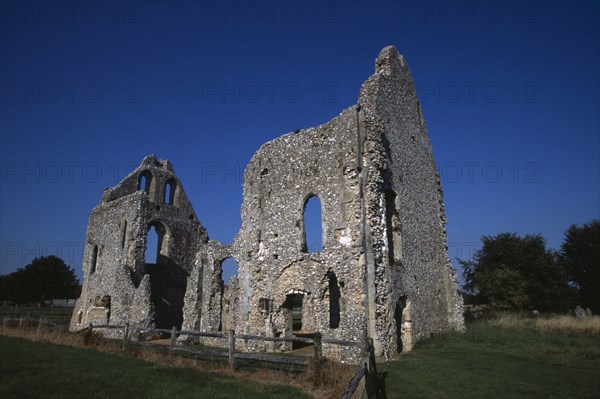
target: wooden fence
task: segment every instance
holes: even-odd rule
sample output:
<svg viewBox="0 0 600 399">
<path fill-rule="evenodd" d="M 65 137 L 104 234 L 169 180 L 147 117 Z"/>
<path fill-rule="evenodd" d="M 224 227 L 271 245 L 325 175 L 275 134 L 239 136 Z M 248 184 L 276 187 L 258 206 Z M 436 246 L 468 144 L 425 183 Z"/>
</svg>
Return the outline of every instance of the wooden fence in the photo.
<svg viewBox="0 0 600 399">
<path fill-rule="evenodd" d="M 308 366 L 311 361 L 308 357 L 294 357 L 263 353 L 236 352 L 236 340 L 255 340 L 269 342 L 299 342 L 314 345 L 312 357 L 312 372 L 317 376 L 321 372 L 322 360 L 322 343 L 344 346 L 357 346 L 363 348 L 363 358 L 359 369 L 352 378 L 342 394 L 341 399 L 350 399 L 354 394 L 360 392 L 360 398 L 378 398 L 377 373 L 372 339 L 367 337 L 363 342 L 328 339 L 323 339 L 321 333 L 315 333 L 313 338 L 298 337 L 293 335 L 288 337 L 271 337 L 243 334 L 237 334 L 233 331 L 227 332 L 205 332 L 178 330 L 175 326 L 171 330 L 163 329 L 150 329 L 136 328 L 131 331 L 128 324 L 123 326 L 105 325 L 95 325 L 90 324 L 87 329 L 90 334 L 95 329 L 116 329 L 122 331 L 122 347 L 131 343 L 130 337 L 148 334 L 170 334 L 170 338 L 168 351 L 170 356 L 177 352 L 181 352 L 214 356 L 227 357 L 230 367 L 235 368 L 237 360 L 249 359 L 263 362 L 304 366 Z M 189 336 L 227 339 L 228 343 L 227 351 L 219 350 L 215 348 L 197 348 L 177 344 L 177 337 L 182 335 Z M 139 345 L 149 344 L 138 340 Z"/>
<path fill-rule="evenodd" d="M 293 357 L 268 353 L 252 353 L 236 351 L 236 340 L 253 340 L 267 342 L 296 342 L 314 345 L 312 356 L 312 361 L 316 368 L 322 364 L 322 344 L 328 344 L 346 346 L 362 346 L 362 342 L 330 339 L 323 339 L 321 333 L 315 333 L 314 338 L 299 337 L 294 335 L 286 337 L 270 337 L 246 334 L 237 334 L 233 331 L 227 332 L 204 332 L 184 330 L 178 330 L 175 326 L 171 329 L 158 329 L 140 328 L 130 329 L 129 324 L 121 325 L 95 325 L 89 324 L 86 330 L 90 333 L 94 330 L 106 329 L 121 330 L 121 339 L 123 347 L 134 342 L 135 337 L 138 345 L 154 345 L 143 341 L 143 336 L 153 334 L 170 334 L 170 340 L 168 350 L 170 355 L 176 352 L 185 352 L 194 354 L 227 357 L 231 367 L 235 367 L 235 359 L 247 359 L 271 363 L 290 364 L 302 366 L 307 366 L 311 360 L 307 357 Z M 228 343 L 226 351 L 213 348 L 187 346 L 177 342 L 177 337 L 184 336 L 226 339 Z"/>
<path fill-rule="evenodd" d="M 237 334 L 233 331 L 227 332 L 206 332 L 179 330 L 175 327 L 168 329 L 130 328 L 129 324 L 121 325 L 97 325 L 89 324 L 84 330 L 84 341 L 87 342 L 94 330 L 121 330 L 120 339 L 122 348 L 132 345 L 150 346 L 157 347 L 158 345 L 144 341 L 144 336 L 151 334 L 169 334 L 170 338 L 168 349 L 169 358 L 178 353 L 182 353 L 226 358 L 231 368 L 236 368 L 236 361 L 251 360 L 268 363 L 302 366 L 307 366 L 311 363 L 311 370 L 316 376 L 320 374 L 323 363 L 323 357 L 322 344 L 362 347 L 363 355 L 360 367 L 350 381 L 342 394 L 341 399 L 351 399 L 356 392 L 359 398 L 378 398 L 377 373 L 372 339 L 367 337 L 363 342 L 328 339 L 323 339 L 321 333 L 315 333 L 314 338 L 298 337 L 293 335 L 286 337 L 269 337 L 257 335 Z M 280 355 L 269 353 L 253 353 L 236 351 L 236 340 L 254 340 L 268 342 L 297 342 L 314 345 L 312 356 L 296 357 Z M 182 335 L 187 336 L 223 339 L 227 339 L 227 349 L 189 346 L 177 342 L 177 338 Z M 19 329 L 26 323 L 37 323 L 37 330 L 38 334 L 43 325 L 50 325 L 61 329 L 65 326 L 48 320 L 20 316 L 19 318 L 3 318 L 3 326 L 9 322 L 18 323 Z"/>
</svg>

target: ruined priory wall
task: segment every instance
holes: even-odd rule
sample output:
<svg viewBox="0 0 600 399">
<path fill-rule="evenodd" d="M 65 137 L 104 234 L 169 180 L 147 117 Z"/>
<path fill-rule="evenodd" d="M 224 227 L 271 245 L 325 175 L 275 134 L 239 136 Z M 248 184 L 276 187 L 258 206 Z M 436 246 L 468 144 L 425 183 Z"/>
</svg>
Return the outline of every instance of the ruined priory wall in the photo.
<svg viewBox="0 0 600 399">
<path fill-rule="evenodd" d="M 182 307 L 187 277 L 194 266 L 194 261 L 199 249 L 208 239 L 205 229 L 200 224 L 182 186 L 168 161 L 159 161 L 153 156 L 147 156 L 139 166 L 114 188 L 105 190 L 99 205 L 93 209 L 89 219 L 83 260 L 84 282 L 82 294 L 73 317 L 74 326 L 91 323 L 101 324 L 108 321 L 112 324 L 122 324 L 127 321 L 149 327 L 155 325 L 157 313 L 164 325 L 181 323 L 181 308 L 172 315 L 171 308 Z M 146 265 L 145 258 L 149 230 L 152 226 L 156 228 L 159 238 L 158 248 L 148 248 L 149 254 L 156 255 L 156 264 Z M 100 301 L 104 305 L 106 317 L 88 317 L 88 313 L 102 315 L 102 309 L 96 309 Z M 164 303 L 173 303 L 169 308 L 165 308 Z M 107 303 L 106 296 L 110 297 L 109 309 Z M 166 189 L 170 189 L 169 195 L 165 195 Z"/>
<path fill-rule="evenodd" d="M 362 244 L 360 228 L 360 207 L 357 154 L 356 119 L 354 108 L 348 109 L 327 124 L 285 135 L 266 144 L 256 153 L 246 168 L 244 179 L 244 200 L 242 208 L 242 227 L 234 243 L 233 250 L 240 267 L 239 280 L 241 306 L 238 310 L 237 330 L 252 334 L 283 335 L 291 333 L 284 304 L 289 293 L 303 294 L 302 315 L 302 332 L 321 332 L 326 337 L 342 339 L 358 339 L 365 335 L 364 282 L 359 260 Z M 319 197 L 322 214 L 322 252 L 309 254 L 305 248 L 304 223 L 303 212 L 306 201 L 313 195 Z M 335 328 L 330 327 L 329 276 L 335 275 L 339 292 L 340 322 Z M 260 298 L 271 303 L 269 312 L 260 311 Z"/>
<path fill-rule="evenodd" d="M 72 329 L 82 328 L 90 323 L 97 324 L 122 324 L 126 322 L 147 326 L 152 318 L 152 311 L 147 283 L 135 285 L 133 279 L 133 267 L 139 246 L 145 244 L 136 239 L 145 228 L 142 213 L 147 201 L 143 193 L 139 193 L 107 203 L 102 203 L 93 209 L 88 222 L 83 261 L 83 271 L 84 283 L 81 296 L 76 305 L 72 322 Z"/>
<path fill-rule="evenodd" d="M 396 306 L 399 302 L 409 301 L 411 305 L 413 332 L 417 340 L 432 333 L 450 328 L 459 329 L 463 327 L 462 300 L 458 292 L 456 275 L 448 259 L 445 227 L 446 219 L 440 182 L 425 124 L 423 120 L 411 75 L 406 63 L 393 47 L 383 49 L 376 61 L 376 73 L 362 87 L 359 102 L 364 113 L 365 128 L 384 151 L 372 153 L 374 165 L 381 165 L 380 155 L 385 154 L 385 168 L 382 172 L 382 187 L 395 191 L 402 251 L 400 261 L 390 266 L 387 254 L 386 224 L 382 219 L 378 224 L 373 216 L 369 220 L 372 230 L 378 268 L 387 266 L 388 272 L 377 273 L 377 312 L 383 315 L 377 321 L 377 328 L 381 335 L 386 333 L 391 344 L 388 350 L 393 352 L 397 344 L 398 312 Z M 370 208 L 385 207 L 385 199 L 381 193 L 378 199 L 374 192 L 369 198 Z M 389 285 L 391 290 L 385 292 Z"/>
</svg>

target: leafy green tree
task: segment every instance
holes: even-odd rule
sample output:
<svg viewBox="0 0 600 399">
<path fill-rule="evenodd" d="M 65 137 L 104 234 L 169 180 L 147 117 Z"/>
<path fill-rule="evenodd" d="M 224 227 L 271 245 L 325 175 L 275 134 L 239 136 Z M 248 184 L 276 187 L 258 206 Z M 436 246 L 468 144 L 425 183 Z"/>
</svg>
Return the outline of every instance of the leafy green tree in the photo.
<svg viewBox="0 0 600 399">
<path fill-rule="evenodd" d="M 546 249 L 545 239 L 539 235 L 528 235 L 521 237 L 513 233 L 502 233 L 495 236 L 482 236 L 482 248 L 476 252 L 472 261 L 458 260 L 464 269 L 465 283 L 465 288 L 469 293 L 477 295 L 479 299 L 490 304 L 497 310 L 508 310 L 519 311 L 536 309 L 543 312 L 558 311 L 563 311 L 569 308 L 571 304 L 571 296 L 565 273 L 561 269 L 553 252 Z"/>
<path fill-rule="evenodd" d="M 577 293 L 576 297 L 578 304 L 584 307 L 588 307 L 595 313 L 600 313 L 600 220 L 595 219 L 581 226 L 573 225 L 566 231 L 564 240 L 560 249 L 559 258 L 568 276 L 569 280 Z"/>
<path fill-rule="evenodd" d="M 8 276 L 6 275 L 0 275 L 0 302 L 5 301 L 10 299 L 8 292 Z"/>
<path fill-rule="evenodd" d="M 35 302 L 41 302 L 52 299 L 61 298 L 73 298 L 78 284 L 74 269 L 70 268 L 62 259 L 53 255 L 36 258 L 29 264 L 13 273 L 3 277 L 2 287 L 3 293 L 1 296 L 14 302 L 19 304 Z"/>
</svg>

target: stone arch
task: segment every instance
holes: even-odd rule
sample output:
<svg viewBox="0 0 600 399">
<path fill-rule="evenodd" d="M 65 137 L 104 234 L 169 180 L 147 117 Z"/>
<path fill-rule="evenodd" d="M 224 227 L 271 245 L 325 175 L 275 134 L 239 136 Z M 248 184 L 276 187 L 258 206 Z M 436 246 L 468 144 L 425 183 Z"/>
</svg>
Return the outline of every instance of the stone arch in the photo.
<svg viewBox="0 0 600 399">
<path fill-rule="evenodd" d="M 307 253 L 319 253 L 323 251 L 325 232 L 322 206 L 322 202 L 319 196 L 313 193 L 309 193 L 303 200 L 302 207 L 302 217 L 301 221 L 302 231 L 302 252 Z"/>
</svg>

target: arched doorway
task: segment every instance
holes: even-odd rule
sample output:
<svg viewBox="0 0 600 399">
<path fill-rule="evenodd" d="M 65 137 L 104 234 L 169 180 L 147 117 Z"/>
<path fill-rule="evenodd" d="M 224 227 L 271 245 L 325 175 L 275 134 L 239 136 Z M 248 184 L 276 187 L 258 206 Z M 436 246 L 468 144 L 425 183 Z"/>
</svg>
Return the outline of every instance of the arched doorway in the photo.
<svg viewBox="0 0 600 399">
<path fill-rule="evenodd" d="M 183 321 L 183 306 L 188 274 L 171 258 L 171 249 L 175 243 L 169 228 L 163 221 L 155 220 L 148 224 L 145 253 L 145 273 L 150 275 L 151 291 L 151 298 L 154 309 L 154 323 L 157 328 L 169 329 L 175 326 L 181 328 Z"/>
</svg>

